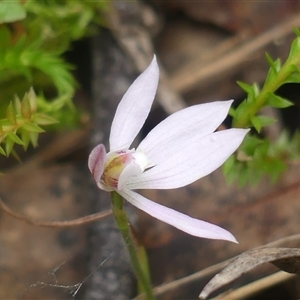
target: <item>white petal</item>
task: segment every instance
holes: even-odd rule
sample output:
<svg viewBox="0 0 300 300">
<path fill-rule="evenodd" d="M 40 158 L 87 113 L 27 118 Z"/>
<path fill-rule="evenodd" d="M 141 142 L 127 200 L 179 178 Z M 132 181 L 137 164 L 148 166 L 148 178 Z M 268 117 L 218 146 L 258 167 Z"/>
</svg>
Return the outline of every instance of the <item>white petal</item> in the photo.
<svg viewBox="0 0 300 300">
<path fill-rule="evenodd" d="M 90 170 L 93 175 L 96 182 L 99 183 L 101 177 L 103 173 L 104 169 L 106 154 L 105 146 L 102 144 L 100 144 L 96 146 L 91 152 L 88 159 L 88 166 Z"/>
<path fill-rule="evenodd" d="M 128 149 L 131 144 L 143 125 L 148 115 L 156 93 L 159 76 L 159 71 L 155 56 L 150 65 L 133 83 L 126 92 L 118 106 L 111 128 L 110 139 L 110 151 L 114 151 L 124 149 Z"/>
<path fill-rule="evenodd" d="M 173 155 L 169 157 L 163 162 L 146 171 L 138 177 L 129 179 L 126 186 L 131 189 L 168 189 L 181 187 L 189 184 L 211 173 L 223 164 L 226 160 L 239 146 L 249 130 L 243 129 L 228 129 L 210 134 L 195 141 L 189 145 L 182 148 L 177 147 L 177 152 Z"/>
<path fill-rule="evenodd" d="M 154 202 L 132 191 L 128 190 L 124 190 L 119 192 L 117 192 L 133 205 L 147 213 L 155 218 L 160 220 L 173 226 L 191 235 L 204 238 L 226 240 L 236 242 L 236 240 L 232 234 L 226 230 L 222 228 L 204 221 L 193 218 L 169 208 Z"/>
<path fill-rule="evenodd" d="M 118 190 L 122 190 L 124 188 L 125 184 L 129 177 L 130 178 L 139 175 L 143 172 L 142 171 L 139 165 L 133 161 L 125 167 L 121 173 L 118 180 Z"/>
<path fill-rule="evenodd" d="M 146 137 L 137 148 L 144 151 L 151 162 L 154 165 L 161 163 L 168 157 L 178 151 L 178 147 L 184 147 L 184 144 L 189 143 L 206 135 L 215 131 L 225 118 L 233 101 L 229 100 L 230 101 L 219 101 L 192 106 L 179 111 L 171 115 L 156 126 Z"/>
</svg>

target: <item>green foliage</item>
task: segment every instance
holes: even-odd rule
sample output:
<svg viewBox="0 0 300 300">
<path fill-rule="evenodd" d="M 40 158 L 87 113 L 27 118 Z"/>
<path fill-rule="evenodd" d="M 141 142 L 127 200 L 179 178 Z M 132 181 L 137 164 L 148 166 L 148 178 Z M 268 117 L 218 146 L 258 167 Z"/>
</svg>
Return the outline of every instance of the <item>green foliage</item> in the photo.
<svg viewBox="0 0 300 300">
<path fill-rule="evenodd" d="M 26 16 L 26 11 L 19 1 L 3 0 L 0 3 L 0 24 L 9 22 L 13 22 L 23 20 Z"/>
<path fill-rule="evenodd" d="M 292 44 L 289 56 L 285 63 L 282 66 L 279 59 L 275 61 L 267 54 L 266 57 L 269 64 L 270 68 L 263 86 L 261 90 L 256 83 L 251 86 L 245 83 L 238 82 L 239 86 L 247 93 L 247 97 L 237 109 L 231 111 L 231 115 L 233 116 L 233 126 L 239 128 L 256 127 L 261 128 L 265 126 L 262 124 L 253 124 L 253 120 L 258 121 L 253 117 L 265 106 L 269 106 L 277 108 L 284 108 L 293 104 L 290 101 L 281 97 L 276 94 L 277 89 L 285 83 L 296 83 L 300 82 L 300 70 L 298 66 L 300 62 L 300 37 L 298 36 Z"/>
<path fill-rule="evenodd" d="M 279 148 L 277 144 L 273 144 L 267 139 L 261 139 L 248 135 L 236 155 L 232 156 L 223 166 L 223 171 L 229 183 L 238 180 L 239 184 L 243 186 L 248 183 L 254 185 L 258 183 L 264 175 L 268 175 L 273 182 L 275 182 L 287 167 L 285 162 L 286 154 L 289 152 L 286 144 L 285 148 Z"/>
<path fill-rule="evenodd" d="M 38 100 L 32 88 L 30 91 L 23 96 L 22 102 L 17 96 L 14 101 L 9 103 L 6 112 L 6 117 L 0 120 L 0 154 L 8 156 L 13 150 L 14 144 L 22 145 L 25 150 L 26 150 L 30 143 L 35 147 L 37 146 L 37 142 L 38 134 L 44 131 L 40 126 L 49 125 L 57 122 L 55 119 L 47 115 L 37 112 Z"/>
<path fill-rule="evenodd" d="M 78 113 L 74 107 L 72 101 L 77 85 L 72 73 L 73 66 L 67 63 L 62 55 L 70 49 L 72 42 L 96 31 L 96 25 L 103 25 L 103 13 L 108 9 L 109 1 L 56 0 L 33 0 L 21 1 L 1 0 L 0 5 L 0 84 L 1 91 L 0 100 L 1 133 L 0 138 L 1 147 L 0 154 L 9 155 L 13 150 L 14 144 L 21 144 L 26 149 L 29 144 L 36 146 L 38 135 L 43 130 L 38 126 L 53 124 L 55 118 L 63 125 L 67 127 L 78 120 Z M 31 91 L 20 102 L 17 97 L 14 100 L 15 95 L 23 95 L 33 86 L 38 93 L 39 97 L 31 97 Z"/>
<path fill-rule="evenodd" d="M 242 185 L 249 182 L 253 184 L 258 183 L 262 176 L 267 174 L 274 182 L 286 168 L 286 162 L 292 158 L 300 158 L 300 150 L 299 133 L 293 137 L 289 137 L 285 131 L 275 143 L 271 143 L 267 138 L 258 137 L 257 134 L 261 133 L 262 129 L 276 121 L 272 118 L 261 115 L 260 110 L 266 106 L 282 109 L 293 105 L 292 102 L 276 94 L 277 89 L 285 83 L 300 83 L 300 71 L 299 67 L 300 61 L 300 31 L 296 30 L 297 37 L 292 44 L 288 58 L 283 65 L 279 59 L 274 61 L 269 54 L 266 55 L 266 59 L 270 67 L 263 85 L 261 89 L 255 82 L 252 86 L 246 83 L 238 82 L 238 84 L 247 94 L 246 99 L 235 109 L 231 109 L 230 113 L 233 118 L 233 127 L 244 128 L 253 127 L 257 133 L 253 131 L 245 139 L 238 152 L 227 161 L 223 168 L 225 174 L 229 182 L 236 180 Z"/>
</svg>

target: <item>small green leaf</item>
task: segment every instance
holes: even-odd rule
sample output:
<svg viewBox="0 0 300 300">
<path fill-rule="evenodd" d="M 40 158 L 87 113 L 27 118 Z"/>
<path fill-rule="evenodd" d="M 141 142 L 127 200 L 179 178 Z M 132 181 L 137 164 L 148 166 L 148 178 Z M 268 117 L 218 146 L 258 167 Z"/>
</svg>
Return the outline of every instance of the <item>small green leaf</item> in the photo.
<svg viewBox="0 0 300 300">
<path fill-rule="evenodd" d="M 277 59 L 275 62 L 268 53 L 266 53 L 266 57 L 267 61 L 269 64 L 271 68 L 275 73 L 276 74 L 278 73 L 281 67 L 281 63 L 280 59 Z"/>
<path fill-rule="evenodd" d="M 245 138 L 241 146 L 241 151 L 245 152 L 247 156 L 253 156 L 258 146 L 262 144 L 263 142 L 263 140 L 254 136 L 252 136 L 248 134 Z"/>
<path fill-rule="evenodd" d="M 235 155 L 233 155 L 223 164 L 222 168 L 224 172 L 224 174 L 229 185 L 230 184 L 231 184 L 236 180 L 240 173 L 239 166 L 239 162 L 235 160 Z"/>
<path fill-rule="evenodd" d="M 6 155 L 9 156 L 12 150 L 14 145 L 14 141 L 11 139 L 7 137 L 5 141 L 5 147 Z"/>
<path fill-rule="evenodd" d="M 10 139 L 14 141 L 16 143 L 22 145 L 24 145 L 23 141 L 14 133 L 13 132 L 9 132 L 7 135 L 9 138 Z"/>
<path fill-rule="evenodd" d="M 275 108 L 284 108 L 292 106 L 293 104 L 292 102 L 284 98 L 274 94 L 274 93 L 269 92 L 267 95 L 268 97 L 267 102 L 266 104 Z"/>
<path fill-rule="evenodd" d="M 290 60 L 294 59 L 294 57 L 298 57 L 300 50 L 300 38 L 298 35 L 297 37 L 292 43 L 288 59 L 287 58 L 287 63 Z"/>
<path fill-rule="evenodd" d="M 260 88 L 258 84 L 256 83 L 254 83 L 252 87 L 253 89 L 254 96 L 257 97 L 258 96 L 260 92 Z"/>
<path fill-rule="evenodd" d="M 296 72 L 291 74 L 284 80 L 283 84 L 288 83 L 300 83 L 300 73 L 298 72 Z"/>
<path fill-rule="evenodd" d="M 3 156 L 7 156 L 3 148 L 0 146 L 0 154 L 5 155 Z"/>
<path fill-rule="evenodd" d="M 290 72 L 294 72 L 299 74 L 300 72 L 298 65 L 297 65 L 293 63 L 289 63 L 289 66 L 288 67 Z"/>
<path fill-rule="evenodd" d="M 33 115 L 32 119 L 34 123 L 38 124 L 39 125 L 49 125 L 54 124 L 59 122 L 55 119 L 45 114 L 37 113 L 38 114 Z"/>
<path fill-rule="evenodd" d="M 37 125 L 33 123 L 27 123 L 29 122 L 25 123 L 24 123 L 22 127 L 24 129 L 31 133 L 32 132 L 37 133 L 41 133 L 45 131 L 40 127 Z"/>
<path fill-rule="evenodd" d="M 247 101 L 250 103 L 252 102 L 259 93 L 260 91 L 259 85 L 256 83 L 254 83 L 251 87 L 249 84 L 239 81 L 237 83 L 248 95 Z"/>
<path fill-rule="evenodd" d="M 266 59 L 270 66 L 270 68 L 266 77 L 265 81 L 265 85 L 273 81 L 277 78 L 278 72 L 280 71 L 281 67 L 281 62 L 278 58 L 275 62 L 267 52 L 266 54 Z"/>
<path fill-rule="evenodd" d="M 239 119 L 240 118 L 245 114 L 249 113 L 248 112 L 248 107 L 249 107 L 247 102 L 245 101 L 243 101 L 236 109 L 235 114 L 235 118 Z"/>
<path fill-rule="evenodd" d="M 274 61 L 270 55 L 269 53 L 265 53 L 266 59 L 271 68 L 274 69 Z"/>
<path fill-rule="evenodd" d="M 15 106 L 16 113 L 20 115 L 21 113 L 21 102 L 18 96 L 16 95 L 15 94 L 14 101 L 14 108 Z"/>
<path fill-rule="evenodd" d="M 272 68 L 270 68 L 266 77 L 265 81 L 265 85 L 266 85 L 275 80 L 277 75 Z"/>
<path fill-rule="evenodd" d="M 26 93 L 23 98 L 21 104 L 21 113 L 24 118 L 29 119 L 31 118 L 32 114 L 32 110 L 29 98 L 29 95 Z"/>
<path fill-rule="evenodd" d="M 237 81 L 237 83 L 247 94 L 251 94 L 253 91 L 253 87 L 250 85 L 246 83 L 239 81 Z"/>
<path fill-rule="evenodd" d="M 258 133 L 260 133 L 262 126 L 262 125 L 258 117 L 259 116 L 251 116 L 250 118 L 251 122 Z"/>
<path fill-rule="evenodd" d="M 300 36 L 300 30 L 296 27 L 294 27 L 294 33 L 298 36 Z"/>
<path fill-rule="evenodd" d="M 251 117 L 251 121 L 254 127 L 257 131 L 259 134 L 262 128 L 268 126 L 272 124 L 276 121 L 274 118 L 261 115 L 257 116 Z"/>
<path fill-rule="evenodd" d="M 10 102 L 7 109 L 6 113 L 6 117 L 8 121 L 12 124 L 16 124 L 16 113 L 14 108 L 12 102 Z"/>
<path fill-rule="evenodd" d="M 30 140 L 33 146 L 33 147 L 37 147 L 38 145 L 38 138 L 39 134 L 36 132 L 30 132 Z"/>
<path fill-rule="evenodd" d="M 23 145 L 24 150 L 27 150 L 28 147 L 30 142 L 30 133 L 22 128 L 20 130 L 21 137 L 24 144 Z"/>
<path fill-rule="evenodd" d="M 262 115 L 258 116 L 258 118 L 259 118 L 262 125 L 264 127 L 268 126 L 276 122 L 276 120 L 274 118 Z"/>
<path fill-rule="evenodd" d="M 13 148 L 11 153 L 16 160 L 20 163 L 23 161 L 21 159 L 15 150 Z"/>
<path fill-rule="evenodd" d="M 33 88 L 31 87 L 28 93 L 28 98 L 30 103 L 31 113 L 35 113 L 37 109 L 37 98 Z"/>
</svg>

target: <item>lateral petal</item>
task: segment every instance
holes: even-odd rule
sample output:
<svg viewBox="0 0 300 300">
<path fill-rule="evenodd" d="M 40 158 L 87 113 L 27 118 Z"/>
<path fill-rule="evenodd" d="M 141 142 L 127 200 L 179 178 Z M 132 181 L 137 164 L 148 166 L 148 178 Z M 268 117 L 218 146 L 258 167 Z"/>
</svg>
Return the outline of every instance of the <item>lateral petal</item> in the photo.
<svg viewBox="0 0 300 300">
<path fill-rule="evenodd" d="M 118 190 L 122 190 L 124 187 L 128 178 L 130 178 L 141 174 L 142 172 L 140 166 L 133 161 L 131 163 L 126 166 L 120 175 L 117 188 Z"/>
<path fill-rule="evenodd" d="M 159 164 L 178 151 L 178 147 L 184 147 L 185 144 L 189 144 L 194 140 L 196 140 L 210 133 L 214 132 L 226 117 L 233 100 L 227 101 L 219 101 L 191 106 L 179 111 L 171 115 L 161 122 L 153 129 L 150 132 L 140 144 L 137 149 L 141 149 L 145 152 L 152 165 Z"/>
<path fill-rule="evenodd" d="M 91 173 L 92 173 L 95 180 L 98 184 L 100 181 L 100 179 L 103 173 L 104 169 L 106 154 L 105 146 L 102 144 L 100 144 L 96 146 L 91 152 L 88 159 L 88 166 Z"/>
<path fill-rule="evenodd" d="M 177 152 L 165 159 L 165 161 L 144 172 L 144 173 L 137 177 L 129 179 L 126 186 L 130 189 L 165 189 L 178 188 L 189 184 L 211 173 L 223 164 L 226 160 L 239 146 L 243 140 L 246 134 L 250 130 L 244 129 L 235 129 L 235 128 L 217 132 L 210 134 L 188 144 L 184 144 L 183 148 L 179 139 L 176 146 Z"/>
<path fill-rule="evenodd" d="M 159 71 L 155 56 L 146 70 L 134 81 L 125 94 L 119 104 L 111 126 L 110 139 L 110 151 L 115 151 L 124 149 L 128 149 L 131 144 L 143 125 L 149 113 L 157 88 L 159 77 Z"/>
<path fill-rule="evenodd" d="M 220 227 L 201 220 L 196 219 L 159 204 L 148 199 L 139 194 L 127 189 L 118 192 L 122 196 L 129 202 L 133 205 L 155 218 L 171 225 L 193 236 L 211 239 L 226 240 L 236 242 L 236 240 L 232 234 L 226 230 Z"/>
</svg>

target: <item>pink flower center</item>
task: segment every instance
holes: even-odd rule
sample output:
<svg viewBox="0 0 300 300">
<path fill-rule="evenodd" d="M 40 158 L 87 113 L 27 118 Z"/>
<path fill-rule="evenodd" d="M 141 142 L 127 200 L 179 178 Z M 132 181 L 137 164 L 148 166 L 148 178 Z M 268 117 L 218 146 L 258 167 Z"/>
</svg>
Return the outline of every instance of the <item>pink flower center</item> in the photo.
<svg viewBox="0 0 300 300">
<path fill-rule="evenodd" d="M 107 154 L 106 161 L 103 174 L 101 178 L 102 184 L 109 190 L 119 190 L 123 189 L 125 185 L 127 180 L 132 177 L 136 177 L 145 171 L 145 169 L 151 166 L 146 155 L 142 152 L 133 150 L 125 150 Z"/>
<path fill-rule="evenodd" d="M 111 188 L 116 190 L 118 186 L 118 182 L 120 175 L 126 166 L 131 163 L 134 159 L 132 153 L 133 152 L 126 153 L 126 151 L 122 151 L 114 153 L 110 158 L 109 158 L 105 164 L 105 166 L 103 174 L 101 179 L 106 186 Z"/>
</svg>

